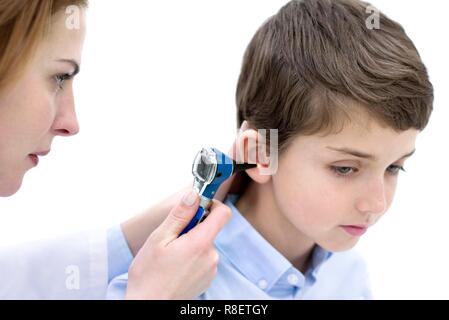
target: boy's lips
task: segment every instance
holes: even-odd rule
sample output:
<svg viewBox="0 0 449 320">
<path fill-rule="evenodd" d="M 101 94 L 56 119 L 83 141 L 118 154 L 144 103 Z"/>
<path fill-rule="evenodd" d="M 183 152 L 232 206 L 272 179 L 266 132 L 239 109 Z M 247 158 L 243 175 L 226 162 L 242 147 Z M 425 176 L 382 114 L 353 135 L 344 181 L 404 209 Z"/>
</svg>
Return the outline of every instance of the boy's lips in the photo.
<svg viewBox="0 0 449 320">
<path fill-rule="evenodd" d="M 360 236 L 364 234 L 367 230 L 369 226 L 367 225 L 342 225 L 341 227 L 349 234 L 353 236 Z"/>
</svg>

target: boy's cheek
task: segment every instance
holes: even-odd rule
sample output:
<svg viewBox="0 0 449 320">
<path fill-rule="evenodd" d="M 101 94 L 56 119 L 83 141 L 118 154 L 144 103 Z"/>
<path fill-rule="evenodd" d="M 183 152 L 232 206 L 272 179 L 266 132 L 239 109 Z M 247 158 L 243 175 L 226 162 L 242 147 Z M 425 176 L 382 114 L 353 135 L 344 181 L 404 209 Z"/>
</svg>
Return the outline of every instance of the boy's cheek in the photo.
<svg viewBox="0 0 449 320">
<path fill-rule="evenodd" d="M 274 184 L 279 204 L 288 215 L 290 219 L 295 221 L 295 225 L 306 224 L 318 229 L 322 229 L 340 223 L 345 213 L 351 215 L 350 194 L 346 194 L 349 190 L 342 190 L 340 185 L 333 182 L 322 169 L 308 167 L 306 170 L 291 172 L 283 172 L 275 178 Z"/>
<path fill-rule="evenodd" d="M 299 196 L 289 199 L 285 203 L 285 214 L 289 215 L 289 220 L 298 228 L 307 227 L 318 231 L 334 225 L 338 222 L 338 207 L 324 201 L 319 197 L 308 196 L 307 194 L 302 194 Z"/>
<path fill-rule="evenodd" d="M 336 191 L 332 189 L 327 190 L 320 189 L 318 185 L 318 189 L 314 190 L 310 189 L 299 196 L 295 198 L 297 199 L 292 203 L 292 207 L 296 207 L 295 213 L 299 215 L 298 220 L 311 226 L 319 230 L 329 229 L 341 224 L 347 219 L 351 219 L 351 214 L 355 210 L 351 209 L 351 204 L 348 197 L 340 194 Z"/>
</svg>

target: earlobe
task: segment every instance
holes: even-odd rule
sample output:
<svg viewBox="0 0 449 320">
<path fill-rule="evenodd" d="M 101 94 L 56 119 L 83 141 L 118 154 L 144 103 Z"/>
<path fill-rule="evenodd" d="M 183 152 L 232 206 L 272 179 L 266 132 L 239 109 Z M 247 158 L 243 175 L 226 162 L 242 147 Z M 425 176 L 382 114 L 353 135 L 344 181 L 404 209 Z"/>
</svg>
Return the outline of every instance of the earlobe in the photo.
<svg viewBox="0 0 449 320">
<path fill-rule="evenodd" d="M 261 169 L 265 167 L 267 165 L 262 165 L 258 164 L 258 167 L 247 170 L 246 171 L 246 172 L 251 179 L 257 183 L 262 184 L 264 184 L 270 181 L 271 179 L 271 175 L 263 174 L 261 173 Z"/>
</svg>

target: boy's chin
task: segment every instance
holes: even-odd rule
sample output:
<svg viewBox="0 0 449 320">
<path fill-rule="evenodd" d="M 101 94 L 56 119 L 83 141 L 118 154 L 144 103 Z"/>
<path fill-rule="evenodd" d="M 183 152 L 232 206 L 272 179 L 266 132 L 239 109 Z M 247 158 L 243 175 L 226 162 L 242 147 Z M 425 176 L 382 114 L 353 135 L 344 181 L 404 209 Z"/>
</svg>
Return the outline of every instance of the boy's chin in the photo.
<svg viewBox="0 0 449 320">
<path fill-rule="evenodd" d="M 340 252 L 349 250 L 353 248 L 357 243 L 359 239 L 359 238 L 355 237 L 351 239 L 346 239 L 346 241 L 332 241 L 320 244 L 321 243 L 318 243 L 322 248 L 328 251 L 333 252 Z"/>
</svg>

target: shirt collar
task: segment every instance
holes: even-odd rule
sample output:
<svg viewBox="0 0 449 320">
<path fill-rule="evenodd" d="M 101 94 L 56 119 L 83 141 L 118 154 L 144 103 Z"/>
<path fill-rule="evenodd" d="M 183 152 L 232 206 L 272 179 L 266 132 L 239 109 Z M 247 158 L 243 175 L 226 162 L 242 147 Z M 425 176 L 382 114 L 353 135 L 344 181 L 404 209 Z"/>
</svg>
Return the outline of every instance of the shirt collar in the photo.
<svg viewBox="0 0 449 320">
<path fill-rule="evenodd" d="M 309 270 L 313 278 L 313 280 L 317 280 L 316 279 L 318 272 L 324 263 L 325 262 L 331 257 L 333 253 L 324 249 L 320 246 L 316 245 L 313 252 L 311 264 L 311 268 Z"/>
<path fill-rule="evenodd" d="M 228 195 L 224 203 L 232 209 L 232 217 L 219 234 L 215 241 L 216 246 L 223 255 L 248 279 L 256 285 L 260 285 L 260 281 L 266 281 L 266 290 L 268 290 L 290 269 L 297 269 L 279 252 L 243 217 L 234 204 L 238 199 L 239 195 Z M 320 267 L 332 254 L 318 246 L 316 246 L 313 253 L 310 273 L 315 278 Z M 304 277 L 298 269 L 298 274 Z M 301 279 L 302 284 L 305 279 Z"/>
</svg>

